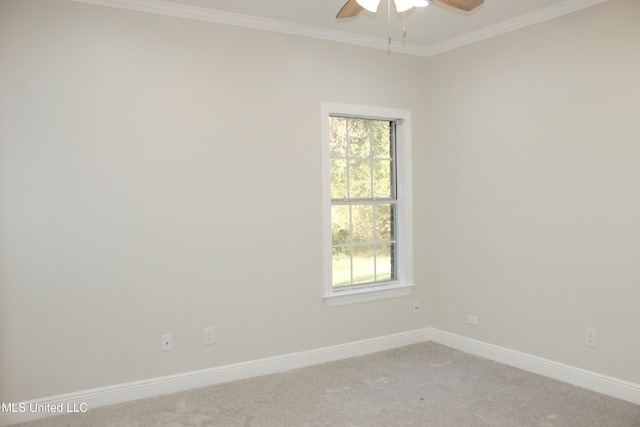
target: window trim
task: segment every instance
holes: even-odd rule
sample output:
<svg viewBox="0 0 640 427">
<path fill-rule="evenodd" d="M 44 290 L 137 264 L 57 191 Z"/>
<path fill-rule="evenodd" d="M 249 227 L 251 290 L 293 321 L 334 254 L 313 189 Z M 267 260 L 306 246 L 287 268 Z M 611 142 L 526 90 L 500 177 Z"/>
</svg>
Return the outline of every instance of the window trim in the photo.
<svg viewBox="0 0 640 427">
<path fill-rule="evenodd" d="M 406 110 L 357 105 L 321 102 L 322 174 L 323 198 L 323 226 L 324 236 L 323 253 L 324 287 L 323 298 L 328 306 L 342 305 L 409 295 L 413 287 L 413 223 L 411 153 L 411 112 Z M 329 119 L 330 115 L 335 115 L 371 119 L 396 121 L 396 144 L 397 228 L 396 232 L 397 246 L 397 280 L 393 282 L 365 287 L 351 288 L 335 290 L 332 285 L 332 256 L 330 172 L 329 133 Z"/>
</svg>

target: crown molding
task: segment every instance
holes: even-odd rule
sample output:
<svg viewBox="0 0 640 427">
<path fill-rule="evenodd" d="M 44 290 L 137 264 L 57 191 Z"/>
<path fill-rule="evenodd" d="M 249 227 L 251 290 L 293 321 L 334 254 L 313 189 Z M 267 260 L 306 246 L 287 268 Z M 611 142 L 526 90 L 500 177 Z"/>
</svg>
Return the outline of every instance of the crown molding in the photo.
<svg viewBox="0 0 640 427">
<path fill-rule="evenodd" d="M 386 39 L 377 38 L 271 19 L 240 14 L 158 0 L 72 0 L 78 2 L 158 14 L 230 25 L 307 37 L 419 56 L 428 57 L 487 39 L 499 35 L 583 9 L 609 0 L 568 0 L 547 8 L 525 15 L 449 40 L 429 46 L 421 46 L 400 42 L 393 42 L 389 45 Z"/>
<path fill-rule="evenodd" d="M 173 3 L 160 0 L 72 0 L 77 2 L 98 5 L 184 18 L 211 22 L 307 37 L 402 53 L 419 56 L 423 56 L 424 48 L 420 46 L 397 42 L 392 42 L 390 46 L 386 39 L 364 36 L 355 34 L 271 19 L 240 14 L 205 8 Z"/>
<path fill-rule="evenodd" d="M 471 33 L 448 40 L 444 42 L 425 47 L 423 52 L 423 56 L 428 57 L 497 36 L 506 33 L 513 31 L 580 10 L 609 0 L 567 0 L 553 6 L 493 25 Z"/>
</svg>

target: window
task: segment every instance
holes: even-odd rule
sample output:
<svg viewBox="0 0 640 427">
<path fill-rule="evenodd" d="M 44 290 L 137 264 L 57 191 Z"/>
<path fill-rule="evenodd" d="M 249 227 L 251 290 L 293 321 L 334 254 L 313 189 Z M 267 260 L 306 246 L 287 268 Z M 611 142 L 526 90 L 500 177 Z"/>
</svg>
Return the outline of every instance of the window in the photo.
<svg viewBox="0 0 640 427">
<path fill-rule="evenodd" d="M 329 305 L 336 305 L 410 294 L 412 284 L 410 158 L 410 142 L 409 137 L 410 115 L 409 111 L 322 103 L 323 131 L 326 263 L 325 299 Z"/>
<path fill-rule="evenodd" d="M 329 116 L 329 138 L 332 250 L 332 288 L 365 286 L 397 280 L 395 260 L 396 246 L 396 196 L 395 121 L 343 116 Z"/>
</svg>

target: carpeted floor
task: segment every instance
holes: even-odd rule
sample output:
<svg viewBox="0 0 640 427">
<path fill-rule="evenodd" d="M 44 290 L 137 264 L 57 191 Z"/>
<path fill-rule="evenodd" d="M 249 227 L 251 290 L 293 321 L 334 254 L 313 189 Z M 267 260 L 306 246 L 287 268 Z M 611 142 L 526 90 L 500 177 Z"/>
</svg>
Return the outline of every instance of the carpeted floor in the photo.
<svg viewBox="0 0 640 427">
<path fill-rule="evenodd" d="M 226 426 L 431 426 L 480 427 L 486 426 L 595 427 L 640 427 L 640 406 L 592 392 L 429 342 L 350 359 L 153 398 L 106 407 L 92 409 L 83 414 L 69 414 L 21 424 L 26 427 L 47 426 L 119 426 Z"/>
</svg>

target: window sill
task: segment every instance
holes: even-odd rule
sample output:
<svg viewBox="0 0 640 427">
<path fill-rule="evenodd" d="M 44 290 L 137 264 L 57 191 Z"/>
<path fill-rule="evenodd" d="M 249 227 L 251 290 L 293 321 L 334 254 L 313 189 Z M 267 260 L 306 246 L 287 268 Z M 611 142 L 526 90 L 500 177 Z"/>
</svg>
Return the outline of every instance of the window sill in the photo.
<svg viewBox="0 0 640 427">
<path fill-rule="evenodd" d="M 389 285 L 351 290 L 337 291 L 330 295 L 324 297 L 326 303 L 328 307 L 350 304 L 378 300 L 410 295 L 410 294 L 415 284 L 392 284 Z"/>
</svg>

